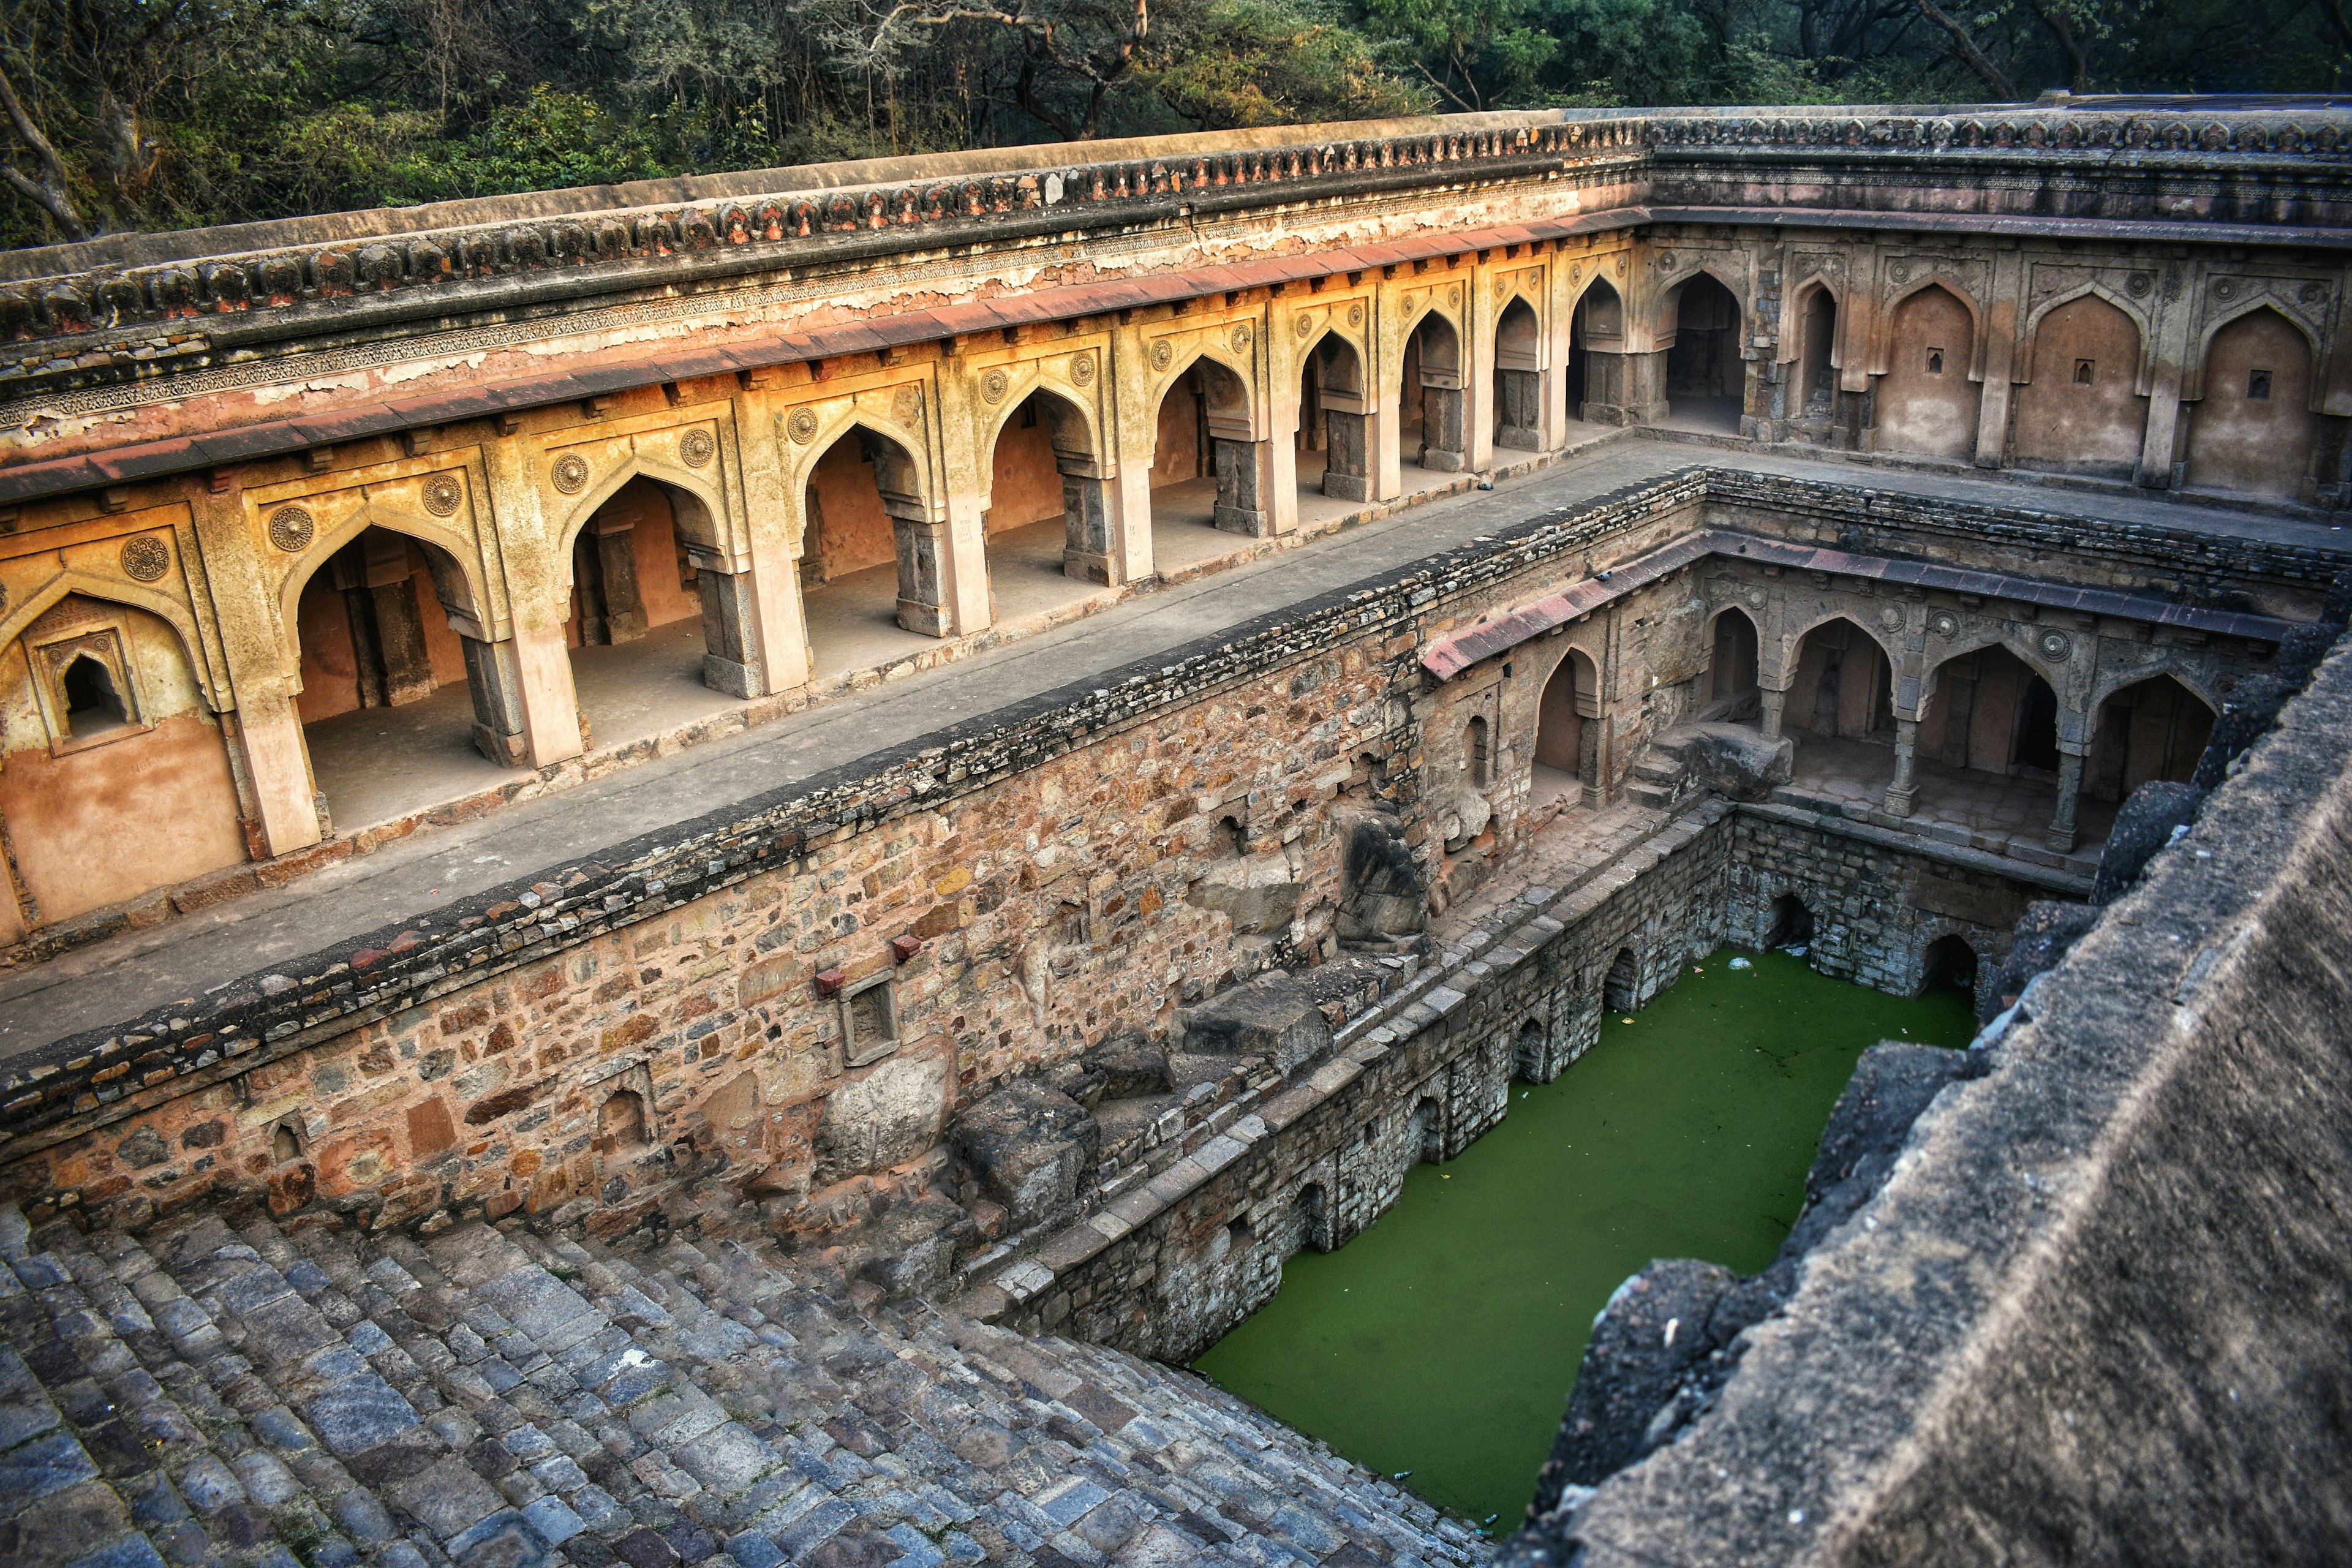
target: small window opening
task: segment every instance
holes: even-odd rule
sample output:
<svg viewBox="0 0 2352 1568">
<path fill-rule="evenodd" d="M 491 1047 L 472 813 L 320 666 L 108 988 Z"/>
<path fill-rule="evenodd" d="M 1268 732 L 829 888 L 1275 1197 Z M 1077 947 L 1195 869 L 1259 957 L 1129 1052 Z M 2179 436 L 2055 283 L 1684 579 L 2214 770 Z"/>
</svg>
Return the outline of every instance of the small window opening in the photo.
<svg viewBox="0 0 2352 1568">
<path fill-rule="evenodd" d="M 600 1145 L 606 1150 L 620 1150 L 640 1146 L 647 1142 L 644 1102 L 635 1092 L 622 1090 L 610 1095 L 599 1109 L 598 1133 Z"/>
<path fill-rule="evenodd" d="M 845 1006 L 845 1058 L 849 1065 L 861 1065 L 879 1058 L 894 1049 L 898 1039 L 896 1013 L 887 980 L 869 985 L 846 996 Z"/>
<path fill-rule="evenodd" d="M 1939 347 L 1931 347 L 1927 350 L 1927 373 L 1932 375 L 1940 375 L 1944 374 L 1945 351 Z"/>
<path fill-rule="evenodd" d="M 1235 817 L 1226 816 L 1218 823 L 1215 834 L 1214 851 L 1220 859 L 1238 858 L 1243 852 L 1243 833 Z"/>
<path fill-rule="evenodd" d="M 2074 379 L 2075 384 L 2087 386 L 2095 384 L 2095 361 L 2088 359 L 2080 359 L 2075 362 Z"/>
<path fill-rule="evenodd" d="M 1227 1230 L 1231 1245 L 1236 1248 L 1248 1245 L 1254 1238 L 1254 1229 L 1246 1217 L 1234 1219 L 1229 1225 Z"/>
<path fill-rule="evenodd" d="M 299 1142 L 292 1128 L 281 1124 L 274 1130 L 272 1136 L 272 1162 L 280 1165 L 299 1161 L 301 1156 Z"/>
<path fill-rule="evenodd" d="M 111 674 L 100 661 L 86 654 L 76 658 L 66 672 L 62 684 L 67 704 L 66 725 L 68 736 L 78 739 L 119 728 L 128 722 L 128 714 L 115 687 Z"/>
<path fill-rule="evenodd" d="M 1481 789 L 1487 787 L 1491 774 L 1491 761 L 1487 721 L 1482 717 L 1474 717 L 1469 721 L 1465 741 L 1465 762 L 1473 786 Z"/>
<path fill-rule="evenodd" d="M 1052 921 L 1051 929 L 1054 941 L 1059 945 L 1081 945 L 1090 941 L 1090 921 L 1087 906 L 1076 902 L 1064 901 L 1059 904 Z"/>
<path fill-rule="evenodd" d="M 2272 395 L 2273 372 L 2263 369 L 2254 369 L 2250 372 L 2247 397 L 2249 401 L 2269 401 Z"/>
</svg>

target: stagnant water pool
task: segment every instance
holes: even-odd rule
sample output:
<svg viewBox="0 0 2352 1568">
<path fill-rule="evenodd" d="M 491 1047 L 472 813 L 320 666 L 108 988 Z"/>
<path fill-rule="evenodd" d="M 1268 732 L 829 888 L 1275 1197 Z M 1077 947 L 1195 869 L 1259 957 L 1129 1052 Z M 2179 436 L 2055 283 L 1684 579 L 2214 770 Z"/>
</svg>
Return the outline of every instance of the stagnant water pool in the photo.
<svg viewBox="0 0 2352 1568">
<path fill-rule="evenodd" d="M 1908 1001 L 1822 977 L 1785 952 L 1748 958 L 1725 949 L 1696 966 L 1636 1015 L 1606 1015 L 1598 1044 L 1550 1086 L 1512 1085 L 1507 1119 L 1452 1163 L 1412 1170 L 1398 1205 L 1339 1252 L 1294 1257 L 1276 1300 L 1201 1356 L 1199 1371 L 1373 1470 L 1412 1473 L 1406 1486 L 1474 1521 L 1498 1514 L 1496 1534 L 1516 1526 L 1548 1454 L 1594 1318 L 1617 1285 L 1655 1258 L 1700 1258 L 1749 1274 L 1768 1265 L 1797 1215 L 1820 1133 L 1861 1052 L 1884 1037 L 1964 1047 L 1976 1028 L 1965 998 L 1948 991 Z"/>
</svg>

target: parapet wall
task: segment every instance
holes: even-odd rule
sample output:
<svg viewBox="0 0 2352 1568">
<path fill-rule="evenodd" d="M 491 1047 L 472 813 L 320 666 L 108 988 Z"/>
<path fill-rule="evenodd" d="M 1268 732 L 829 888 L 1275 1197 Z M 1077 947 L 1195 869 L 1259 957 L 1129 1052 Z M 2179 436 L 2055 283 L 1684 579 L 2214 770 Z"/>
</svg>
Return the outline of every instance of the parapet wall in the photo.
<svg viewBox="0 0 2352 1568">
<path fill-rule="evenodd" d="M 2352 1336 L 2352 1161 L 2341 1129 L 2352 1108 L 2352 978 L 2342 961 L 2352 915 L 2352 787 L 2342 741 L 2352 722 L 2352 655 L 2338 653 L 2150 876 L 1980 1041 L 1990 1075 L 1942 1091 L 1880 1194 L 1813 1255 L 1785 1313 L 1757 1326 L 1718 1405 L 1672 1444 L 1517 1540 L 1507 1561 L 1587 1564 L 1951 1563 L 2009 1561 L 2028 1542 L 2035 1561 L 2317 1562 L 2352 1535 L 2352 1453 L 2342 1441 L 2352 1386 L 2342 1348 Z"/>
</svg>

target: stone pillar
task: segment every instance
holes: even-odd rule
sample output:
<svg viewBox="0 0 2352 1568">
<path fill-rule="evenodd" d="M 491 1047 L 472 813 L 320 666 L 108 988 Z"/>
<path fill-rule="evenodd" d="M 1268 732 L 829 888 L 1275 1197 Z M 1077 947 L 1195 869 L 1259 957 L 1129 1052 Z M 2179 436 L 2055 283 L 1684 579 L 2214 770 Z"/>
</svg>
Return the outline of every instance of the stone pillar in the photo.
<svg viewBox="0 0 2352 1568">
<path fill-rule="evenodd" d="M 562 621 L 533 626 L 526 624 L 519 605 L 514 633 L 509 646 L 522 711 L 528 760 L 531 766 L 542 769 L 581 754 L 586 749 Z"/>
<path fill-rule="evenodd" d="M 942 592 L 941 562 L 946 523 L 930 521 L 915 508 L 916 515 L 908 515 L 885 497 L 885 508 L 892 516 L 896 545 L 898 577 L 897 623 L 907 629 L 935 637 L 950 636 L 953 626 Z"/>
<path fill-rule="evenodd" d="M 1783 713 L 1787 692 L 1785 688 L 1777 689 L 1759 684 L 1759 728 L 1761 735 L 1768 740 L 1778 740 L 1782 732 Z"/>
<path fill-rule="evenodd" d="M 1916 720 L 1897 718 L 1894 779 L 1885 795 L 1884 808 L 1887 815 L 1897 817 L 1907 817 L 1911 815 L 1916 795 L 1915 763 L 1918 723 Z"/>
<path fill-rule="evenodd" d="M 2076 841 L 2076 807 L 2083 777 L 2084 759 L 2080 752 L 2061 750 L 2058 784 L 2058 795 L 2046 839 L 2049 847 L 2061 854 L 2072 852 Z"/>
<path fill-rule="evenodd" d="M 2013 248 L 1997 251 L 1993 259 L 1991 298 L 1988 304 L 1984 329 L 1987 335 L 1978 428 L 1973 458 L 1975 467 L 1996 469 L 2003 466 L 2013 391 L 2014 361 L 2024 269 L 2021 254 Z"/>
<path fill-rule="evenodd" d="M 1586 395 L 1580 416 L 1589 422 L 1622 426 L 1655 423 L 1669 412 L 1664 394 L 1666 350 L 1641 353 L 1603 351 L 1588 346 L 1586 353 Z"/>
<path fill-rule="evenodd" d="M 637 578 L 634 545 L 635 517 L 628 515 L 611 516 L 601 513 L 587 525 L 595 556 L 601 588 L 604 642 L 616 645 L 642 637 L 649 627 Z"/>
<path fill-rule="evenodd" d="M 1367 502 L 1374 498 L 1370 466 L 1377 437 L 1372 427 L 1374 420 L 1360 396 L 1328 392 L 1324 394 L 1327 467 L 1322 487 L 1325 496 Z"/>
<path fill-rule="evenodd" d="M 1465 398 L 1458 375 L 1451 372 L 1423 372 L 1423 451 L 1420 460 L 1423 468 L 1446 472 L 1465 471 L 1468 462 L 1465 435 Z"/>
<path fill-rule="evenodd" d="M 1273 442 L 1212 437 L 1213 468 L 1217 485 L 1217 500 L 1213 520 L 1215 527 L 1227 531 L 1262 537 L 1272 531 L 1275 520 L 1272 504 Z"/>
<path fill-rule="evenodd" d="M 1500 385 L 1499 423 L 1494 440 L 1496 447 L 1530 451 L 1543 449 L 1543 378 L 1539 370 L 1512 368 L 1507 365 L 1496 372 Z"/>
<path fill-rule="evenodd" d="M 1153 550 L 1150 453 L 1148 447 L 1140 457 L 1127 461 L 1112 482 L 1116 499 L 1114 551 L 1118 582 L 1140 582 L 1158 574 Z"/>
<path fill-rule="evenodd" d="M 373 595 L 367 584 L 363 552 L 349 546 L 331 560 L 328 569 L 334 585 L 342 595 L 351 642 L 360 705 L 363 709 L 385 705 L 382 659 L 376 642 Z"/>
<path fill-rule="evenodd" d="M 701 676 L 706 686 L 732 696 L 748 699 L 767 694 L 765 672 L 760 654 L 760 606 L 751 573 L 722 572 L 716 563 L 698 556 L 696 563 L 705 648 Z"/>
<path fill-rule="evenodd" d="M 377 650 L 383 674 L 384 701 L 395 707 L 424 699 L 431 693 L 434 684 L 405 536 L 377 529 L 366 538 L 366 583 L 373 614 Z"/>
<path fill-rule="evenodd" d="M 460 637 L 475 717 L 471 738 L 478 751 L 499 766 L 520 766 L 528 762 L 530 749 L 520 674 L 512 642 L 487 642 L 461 633 Z"/>
<path fill-rule="evenodd" d="M 1100 475 L 1100 465 L 1090 458 L 1057 456 L 1056 464 L 1062 478 L 1066 523 L 1065 575 L 1073 579 L 1109 585 L 1120 581 L 1114 548 L 1118 500 L 1115 481 Z"/>
<path fill-rule="evenodd" d="M 279 857 L 320 842 L 324 836 L 320 805 L 311 777 L 299 719 L 293 699 L 279 687 L 275 690 L 247 689 L 235 716 L 254 797 L 258 855 Z"/>
</svg>

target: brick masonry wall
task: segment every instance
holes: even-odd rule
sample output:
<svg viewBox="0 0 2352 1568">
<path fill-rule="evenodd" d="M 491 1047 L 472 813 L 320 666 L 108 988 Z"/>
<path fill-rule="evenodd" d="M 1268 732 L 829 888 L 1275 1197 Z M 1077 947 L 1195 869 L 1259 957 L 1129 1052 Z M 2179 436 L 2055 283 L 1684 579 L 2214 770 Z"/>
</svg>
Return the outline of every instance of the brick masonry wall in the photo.
<svg viewBox="0 0 2352 1568">
<path fill-rule="evenodd" d="M 1417 663 L 1427 644 L 1686 533 L 1724 474 L 1697 471 L 1549 515 L 1401 573 L 1300 605 L 1216 643 L 1190 648 L 655 836 L 127 1024 L 9 1060 L 0 1186 L 30 1203 L 131 1226 L 197 1199 L 228 1198 L 378 1226 L 517 1210 L 614 1229 L 662 1211 L 684 1223 L 780 1223 L 819 1195 L 921 1187 L 945 1160 L 934 1139 L 950 1110 L 1021 1068 L 1065 1060 L 1122 1026 L 1165 1032 L 1175 1007 L 1234 974 L 1325 956 L 1340 873 L 1330 808 L 1379 798 L 1401 811 L 1419 858 L 1429 860 L 1430 714 L 1451 710 Z M 1218 826 L 1234 818 L 1253 874 L 1296 894 L 1283 922 L 1248 932 L 1194 899 L 1223 861 Z M 887 976 L 898 1048 L 879 1062 L 844 1048 L 845 996 Z M 1495 1096 L 1493 1064 L 1435 1098 L 1451 1139 Z M 1339 1235 L 1387 1188 L 1360 1173 L 1328 1187 Z M 1643 692 L 1650 671 L 1625 638 L 1602 647 L 1615 690 Z M 1530 670 L 1496 733 L 1524 746 L 1540 682 Z M 2248 546 L 2248 570 L 2316 579 L 2320 563 Z M 1679 592 L 1664 583 L 1610 611 L 1630 621 Z M 2104 525 L 2048 519 L 2088 552 Z M 1633 695 L 1628 726 L 1664 721 L 1647 698 Z M 1790 499 L 1828 508 L 1840 492 L 1823 485 Z M 1408 1133 L 1385 1121 L 1374 1142 L 1394 1152 Z M 1938 526 L 1972 526 L 1976 510 L 1954 507 Z M 1674 973 L 1644 954 L 1644 989 Z M 1547 1063 L 1580 1047 L 1554 1032 Z M 2033 514 L 2002 513 L 2021 539 Z"/>
</svg>

